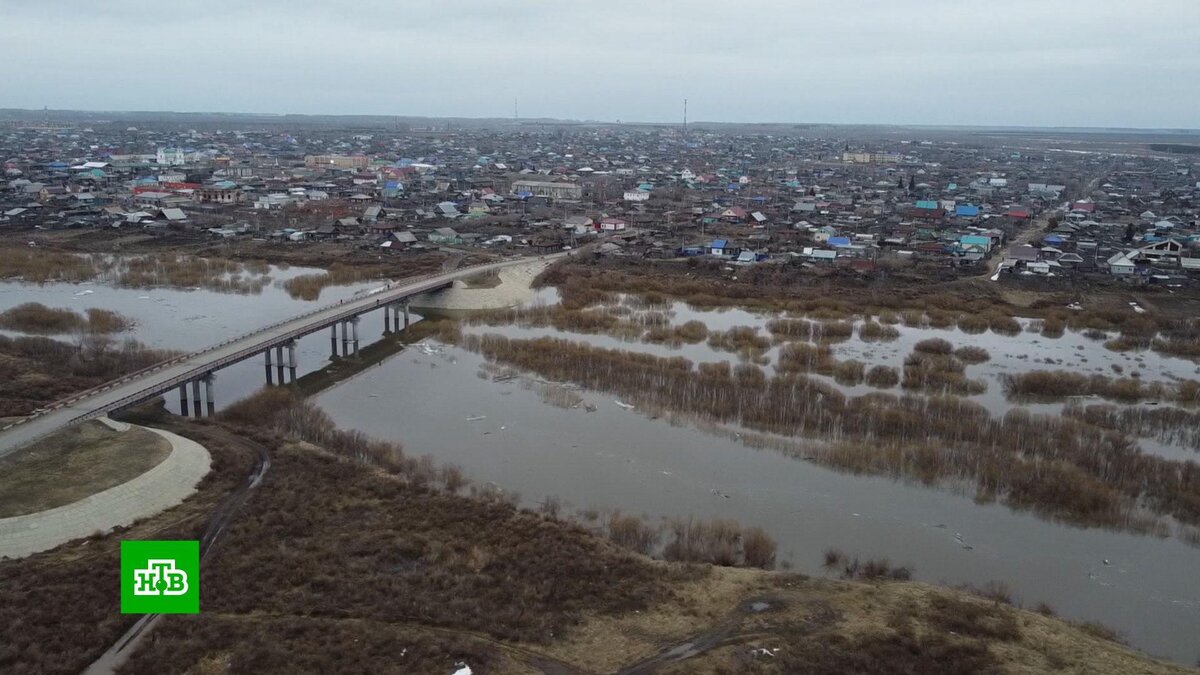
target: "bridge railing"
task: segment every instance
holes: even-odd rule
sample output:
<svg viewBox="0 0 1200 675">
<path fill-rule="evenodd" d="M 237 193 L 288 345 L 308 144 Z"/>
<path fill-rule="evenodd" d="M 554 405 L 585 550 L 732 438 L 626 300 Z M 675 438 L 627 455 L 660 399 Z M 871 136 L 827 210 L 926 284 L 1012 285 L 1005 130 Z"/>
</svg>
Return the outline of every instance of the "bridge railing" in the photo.
<svg viewBox="0 0 1200 675">
<path fill-rule="evenodd" d="M 350 297 L 239 335 L 199 350 L 161 361 L 52 403 L 19 420 L 0 427 L 1 432 L 110 390 L 116 387 L 161 371 L 254 336 L 353 303 L 368 299 L 377 293 L 385 293 L 396 285 L 411 286 L 443 277 L 456 278 L 486 267 L 503 267 L 519 263 L 522 259 L 496 262 L 479 263 L 447 272 L 434 273 L 388 282 L 383 289 L 373 293 L 360 292 Z M 239 358 L 226 357 L 197 370 L 203 370 L 211 366 L 217 367 L 242 360 L 264 348 L 260 345 L 255 345 L 245 350 L 235 353 Z M 142 397 L 141 392 L 104 407 L 104 411 L 119 408 Z M 298 331 L 292 331 L 276 340 L 281 342 L 308 334 L 310 326 L 304 326 Z M 171 380 L 172 384 L 163 386 L 162 391 L 167 390 L 178 384 L 177 379 L 186 382 L 195 377 L 196 371 L 191 371 Z M 94 411 L 72 419 L 78 421 L 99 416 L 103 411 Z M 329 322 L 333 324 L 344 319 L 344 313 L 330 317 Z"/>
</svg>

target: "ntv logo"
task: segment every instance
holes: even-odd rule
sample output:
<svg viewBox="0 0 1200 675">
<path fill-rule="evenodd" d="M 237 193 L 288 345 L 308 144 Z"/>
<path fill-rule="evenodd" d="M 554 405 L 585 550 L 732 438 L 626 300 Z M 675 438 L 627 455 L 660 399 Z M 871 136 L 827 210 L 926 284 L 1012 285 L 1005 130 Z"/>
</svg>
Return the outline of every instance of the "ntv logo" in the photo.
<svg viewBox="0 0 1200 675">
<path fill-rule="evenodd" d="M 194 614 L 199 612 L 199 541 L 121 541 L 121 612 L 125 614 L 178 614 L 183 613 Z"/>
<path fill-rule="evenodd" d="M 141 596 L 147 595 L 154 596 L 161 595 L 172 596 L 185 595 L 188 590 L 188 578 L 186 572 L 176 568 L 174 560 L 149 560 L 147 568 L 134 570 L 135 583 L 133 594 Z"/>
</svg>

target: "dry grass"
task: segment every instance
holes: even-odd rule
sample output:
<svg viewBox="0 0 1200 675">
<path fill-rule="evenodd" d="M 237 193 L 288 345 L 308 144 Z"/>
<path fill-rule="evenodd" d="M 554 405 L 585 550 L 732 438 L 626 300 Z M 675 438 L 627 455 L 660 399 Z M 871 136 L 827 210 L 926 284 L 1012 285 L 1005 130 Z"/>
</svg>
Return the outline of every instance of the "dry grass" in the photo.
<svg viewBox="0 0 1200 675">
<path fill-rule="evenodd" d="M 329 266 L 328 271 L 300 275 L 280 282 L 281 287 L 293 298 L 310 301 L 317 300 L 324 289 L 332 286 L 345 285 L 376 279 L 386 278 L 376 269 L 336 263 Z"/>
<path fill-rule="evenodd" d="M 983 363 L 990 360 L 990 354 L 985 348 L 974 346 L 963 346 L 953 351 L 953 355 L 965 364 L 976 364 Z"/>
<path fill-rule="evenodd" d="M 11 338 L 0 335 L 0 416 L 8 417 L 28 414 L 39 407 L 110 380 L 178 355 L 174 352 L 152 349 L 132 340 L 118 342 L 95 334 L 81 336 L 74 345 L 43 337 L 27 337 Z"/>
<path fill-rule="evenodd" d="M 932 338 L 918 341 L 914 346 L 914 351 L 927 354 L 942 355 L 949 355 L 953 350 L 953 346 L 949 341 L 939 338 Z"/>
<path fill-rule="evenodd" d="M 892 341 L 898 338 L 900 334 L 898 329 L 893 326 L 875 322 L 869 320 L 862 323 L 859 328 L 859 338 L 864 342 L 887 341 Z"/>
<path fill-rule="evenodd" d="M 0 518 L 33 513 L 75 502 L 87 496 L 121 484 L 149 470 L 168 456 L 171 448 L 167 440 L 156 434 L 136 427 L 123 432 L 117 432 L 98 422 L 92 421 L 62 430 L 0 460 Z"/>
<path fill-rule="evenodd" d="M 205 445 L 213 459 L 212 471 L 200 484 L 198 492 L 174 508 L 106 536 L 79 540 L 20 560 L 0 560 L 0 671 L 8 674 L 79 673 L 113 643 L 138 617 L 119 613 L 119 555 L 119 542 L 123 539 L 168 540 L 199 539 L 209 515 L 221 497 L 245 480 L 253 459 L 244 440 L 208 428 L 189 426 L 187 432 L 177 426 L 172 430 L 185 433 Z"/>
<path fill-rule="evenodd" d="M 515 673 L 541 670 L 614 672 L 684 642 L 695 641 L 702 653 L 686 660 L 661 662 L 657 672 L 891 672 L 899 665 L 917 673 L 1002 668 L 1026 673 L 1065 667 L 1080 672 L 1181 672 L 1058 620 L 921 584 L 829 581 L 743 569 L 667 565 L 625 555 L 577 528 L 501 504 L 461 498 L 408 485 L 374 469 L 309 448 L 276 445 L 272 469 L 205 565 L 201 615 L 166 617 L 127 664 L 129 672 L 239 672 L 358 671 L 449 672 L 463 662 L 479 672 Z M 188 427 L 214 454 L 214 470 L 197 495 L 180 506 L 124 533 L 68 546 L 23 560 L 0 562 L 0 623 L 6 639 L 0 650 L 0 669 L 17 674 L 79 672 L 130 624 L 115 608 L 118 539 L 194 539 L 219 496 L 244 479 L 248 460 L 222 443 L 239 438 L 214 424 Z M 770 662 L 745 659 L 753 647 L 781 648 Z M 752 603 L 767 603 L 766 612 L 751 611 Z M 1008 616 L 1015 618 L 1018 634 L 1012 638 Z"/>
<path fill-rule="evenodd" d="M 884 389 L 892 388 L 899 384 L 900 380 L 900 376 L 897 370 L 893 367 L 881 365 L 876 365 L 869 369 L 866 373 L 864 377 L 866 383 L 873 387 Z"/>
<path fill-rule="evenodd" d="M 1175 383 L 1145 382 L 1136 377 L 1112 378 L 1101 375 L 1090 375 L 1064 370 L 1048 371 L 1041 370 L 1014 374 L 1005 374 L 1001 377 L 1007 396 L 1015 398 L 1026 398 L 1046 400 L 1057 400 L 1077 396 L 1097 396 L 1116 401 L 1130 403 L 1146 400 L 1159 400 L 1172 401 L 1189 405 L 1200 403 L 1200 382 L 1192 380 L 1181 380 Z"/>
<path fill-rule="evenodd" d="M 81 314 L 70 309 L 51 308 L 39 303 L 32 302 L 22 304 L 4 311 L 0 313 L 0 328 L 21 332 L 40 335 L 49 335 L 69 333 L 87 333 L 106 334 L 127 331 L 133 326 L 133 321 L 111 310 L 92 308 Z"/>
</svg>

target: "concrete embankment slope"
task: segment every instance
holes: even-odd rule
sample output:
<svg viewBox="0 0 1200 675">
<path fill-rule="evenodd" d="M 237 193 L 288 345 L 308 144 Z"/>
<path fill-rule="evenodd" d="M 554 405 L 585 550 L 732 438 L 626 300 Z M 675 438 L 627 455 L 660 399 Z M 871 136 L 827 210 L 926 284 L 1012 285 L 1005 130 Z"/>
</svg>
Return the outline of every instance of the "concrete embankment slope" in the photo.
<svg viewBox="0 0 1200 675">
<path fill-rule="evenodd" d="M 196 442 L 167 431 L 145 427 L 141 427 L 166 439 L 171 444 L 171 452 L 163 461 L 144 473 L 124 483 L 66 505 L 31 514 L 0 519 L 0 557 L 18 558 L 53 548 L 71 540 L 129 525 L 136 521 L 156 514 L 179 503 L 195 492 L 196 486 L 210 470 L 211 458 L 207 450 Z M 118 431 L 130 428 L 122 423 L 114 423 L 109 426 Z"/>
<path fill-rule="evenodd" d="M 453 287 L 415 297 L 410 304 L 417 311 L 424 309 L 454 311 L 501 309 L 513 307 L 527 302 L 533 298 L 532 281 L 552 264 L 554 260 L 533 260 L 526 264 L 515 265 L 498 271 L 500 283 L 492 287 L 471 288 L 460 282 L 455 282 Z"/>
</svg>

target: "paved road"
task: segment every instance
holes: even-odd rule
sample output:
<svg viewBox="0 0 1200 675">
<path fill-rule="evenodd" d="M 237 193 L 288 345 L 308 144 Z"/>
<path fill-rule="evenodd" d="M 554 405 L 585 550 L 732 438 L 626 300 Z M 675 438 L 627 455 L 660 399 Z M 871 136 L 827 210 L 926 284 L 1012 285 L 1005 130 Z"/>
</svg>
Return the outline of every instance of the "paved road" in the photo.
<svg viewBox="0 0 1200 675">
<path fill-rule="evenodd" d="M 459 279 L 528 262 L 531 258 L 519 258 L 459 269 L 449 272 L 395 282 L 388 288 L 320 309 L 197 352 L 114 381 L 56 404 L 47 411 L 0 431 L 0 457 L 58 429 L 146 400 L 215 370 L 262 353 L 266 349 L 298 338 L 383 305 L 445 286 Z M 543 256 L 547 260 L 564 257 L 566 252 Z"/>
</svg>

